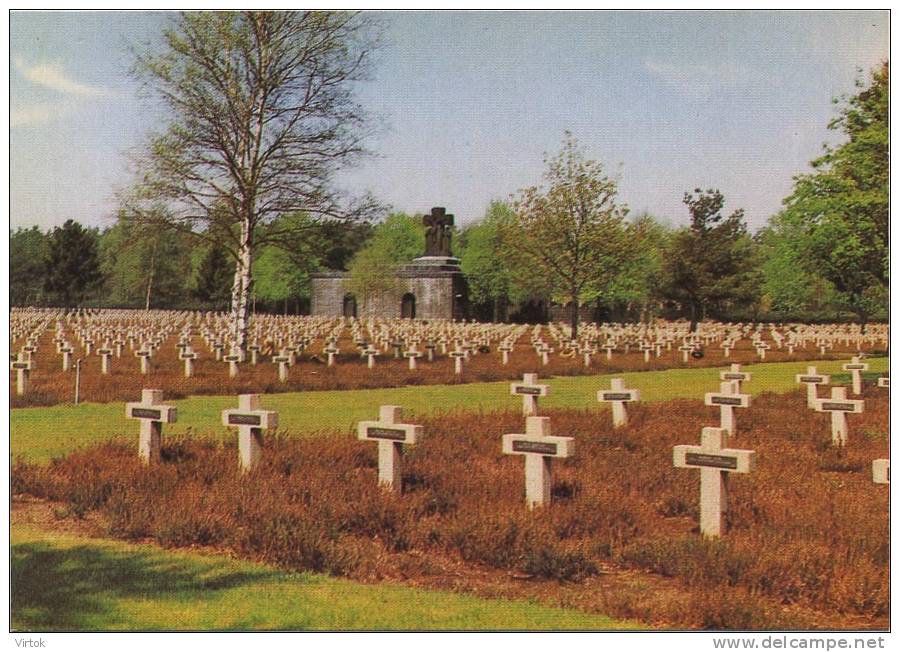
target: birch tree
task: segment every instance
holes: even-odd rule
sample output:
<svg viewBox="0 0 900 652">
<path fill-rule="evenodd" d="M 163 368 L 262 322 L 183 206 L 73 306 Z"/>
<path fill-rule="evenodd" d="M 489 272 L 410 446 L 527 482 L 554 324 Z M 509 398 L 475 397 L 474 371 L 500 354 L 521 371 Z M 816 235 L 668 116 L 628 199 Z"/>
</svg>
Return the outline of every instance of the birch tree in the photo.
<svg viewBox="0 0 900 652">
<path fill-rule="evenodd" d="M 617 184 L 604 173 L 601 162 L 586 159 L 573 136 L 567 132 L 563 149 L 554 157 L 545 157 L 547 187 L 535 186 L 521 190 L 513 205 L 514 217 L 500 222 L 504 253 L 514 274 L 527 284 L 539 278 L 553 300 L 569 306 L 572 337 L 577 337 L 581 306 L 602 296 L 628 253 L 623 222 L 628 209 L 617 202 Z"/>
<path fill-rule="evenodd" d="M 136 55 L 135 72 L 168 109 L 165 130 L 152 135 L 137 162 L 138 181 L 128 200 L 131 215 L 151 225 L 180 231 L 223 248 L 236 262 L 231 297 L 233 345 L 246 349 L 253 254 L 261 246 L 297 240 L 298 222 L 291 223 L 288 230 L 272 225 L 278 216 L 299 210 L 312 217 L 301 224 L 310 231 L 326 221 L 358 219 L 372 204 L 366 200 L 350 203 L 333 185 L 334 174 L 363 154 L 367 120 L 353 93 L 355 83 L 364 78 L 375 43 L 375 27 L 367 16 L 357 13 L 315 11 L 181 13 L 165 33 L 163 51 Z M 145 210 L 156 203 L 165 204 L 165 212 Z"/>
</svg>

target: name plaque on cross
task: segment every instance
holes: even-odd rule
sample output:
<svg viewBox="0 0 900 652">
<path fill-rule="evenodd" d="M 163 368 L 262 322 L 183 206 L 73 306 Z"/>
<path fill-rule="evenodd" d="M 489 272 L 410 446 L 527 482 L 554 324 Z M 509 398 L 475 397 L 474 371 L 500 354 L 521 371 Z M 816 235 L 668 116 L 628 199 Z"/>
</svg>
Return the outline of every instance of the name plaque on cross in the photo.
<svg viewBox="0 0 900 652">
<path fill-rule="evenodd" d="M 734 470 L 738 468 L 738 458 L 736 457 L 709 454 L 695 453 L 685 453 L 685 466 L 730 469 Z"/>
<path fill-rule="evenodd" d="M 527 395 L 542 396 L 546 395 L 545 389 L 537 387 L 516 386 L 513 390 L 513 394 L 523 395 Z"/>
<path fill-rule="evenodd" d="M 802 375 L 797 377 L 797 383 L 824 384 L 828 384 L 829 376 L 819 375 L 814 376 L 808 375 Z"/>
<path fill-rule="evenodd" d="M 602 391 L 598 393 L 601 395 L 598 400 L 603 401 L 635 401 L 634 392 L 622 392 Z"/>
<path fill-rule="evenodd" d="M 366 431 L 366 439 L 387 440 L 407 443 L 407 431 L 400 429 L 394 429 L 374 427 L 369 427 Z"/>
<path fill-rule="evenodd" d="M 261 426 L 261 417 L 257 415 L 233 414 L 229 414 L 227 418 L 227 425 L 240 425 Z"/>
<path fill-rule="evenodd" d="M 822 402 L 821 405 L 820 411 L 832 411 L 857 412 L 862 412 L 862 408 L 856 403 Z"/>
<path fill-rule="evenodd" d="M 128 416 L 132 418 L 141 418 L 157 420 L 161 420 L 162 416 L 161 411 L 157 409 L 152 409 L 132 407 Z"/>
<path fill-rule="evenodd" d="M 711 405 L 717 405 L 738 406 L 745 407 L 743 398 L 739 397 L 731 397 L 715 395 L 710 397 L 709 401 Z"/>
<path fill-rule="evenodd" d="M 557 456 L 557 445 L 553 443 L 548 443 L 520 440 L 512 441 L 512 452 L 521 453 L 535 453 L 543 455 Z"/>
</svg>

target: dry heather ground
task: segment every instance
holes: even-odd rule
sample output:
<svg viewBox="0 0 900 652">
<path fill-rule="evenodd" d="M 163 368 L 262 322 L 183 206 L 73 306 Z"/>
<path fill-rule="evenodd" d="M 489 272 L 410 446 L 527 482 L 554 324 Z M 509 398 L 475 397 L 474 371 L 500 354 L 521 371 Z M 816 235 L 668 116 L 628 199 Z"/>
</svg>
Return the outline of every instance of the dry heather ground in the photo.
<svg viewBox="0 0 900 652">
<path fill-rule="evenodd" d="M 551 411 L 553 433 L 577 438 L 577 456 L 554 465 L 553 505 L 530 513 L 524 506 L 523 458 L 500 454 L 500 435 L 523 430 L 523 417 L 513 413 L 445 415 L 425 422 L 426 440 L 405 455 L 402 496 L 377 488 L 376 446 L 344 434 L 294 439 L 284 433 L 266 440 L 263 465 L 244 478 L 238 472 L 235 446 L 188 438 L 166 441 L 163 464 L 142 468 L 132 448 L 112 444 L 76 452 L 49 465 L 16 464 L 13 470 L 13 493 L 61 502 L 55 513 L 62 523 L 83 518 L 101 523 L 104 534 L 135 540 L 153 540 L 167 547 L 205 546 L 295 569 L 308 569 L 369 581 L 395 581 L 485 594 L 529 596 L 544 602 L 636 619 L 657 626 L 736 629 L 886 628 L 889 623 L 889 489 L 871 482 L 871 460 L 888 455 L 888 399 L 883 390 L 868 388 L 864 414 L 850 416 L 850 442 L 845 452 L 830 447 L 829 416 L 810 412 L 800 391 L 785 395 L 764 394 L 739 413 L 733 447 L 756 449 L 759 463 L 754 473 L 730 478 L 729 534 L 714 542 L 698 535 L 698 471 L 672 467 L 672 445 L 698 442 L 701 426 L 717 424 L 718 412 L 693 399 L 634 406 L 627 428 L 613 429 L 608 412 Z"/>
<path fill-rule="evenodd" d="M 674 349 L 644 362 L 642 352 L 615 353 L 609 362 L 602 353 L 594 357 L 590 367 L 584 367 L 581 357 L 565 358 L 553 353 L 547 366 L 543 366 L 523 335 L 511 356 L 509 365 L 502 365 L 498 351 L 476 355 L 465 363 L 463 374 L 457 375 L 451 358 L 439 354 L 431 364 L 421 357 L 416 371 L 409 371 L 406 359 L 395 359 L 390 352 L 378 357 L 374 370 L 367 369 L 365 358 L 360 358 L 350 339 L 338 342 L 342 353 L 331 368 L 312 357 L 323 358 L 324 341 L 315 341 L 290 370 L 288 382 L 278 381 L 277 366 L 266 356 L 261 356 L 259 365 L 241 364 L 237 379 L 228 378 L 228 363 L 217 361 L 200 338 L 194 338 L 193 347 L 202 357 L 195 362 L 195 376 L 186 380 L 172 337 L 155 355 L 149 375 L 140 375 L 140 362 L 126 346 L 121 358 L 112 358 L 110 375 L 100 374 L 101 360 L 97 355 L 87 356 L 77 347 L 75 357 L 83 357 L 80 394 L 81 401 L 102 402 L 134 400 L 142 388 L 150 386 L 164 390 L 167 398 L 176 399 L 192 395 L 230 394 L 322 390 L 338 390 L 401 386 L 482 382 L 521 378 L 523 373 L 539 371 L 542 376 L 592 374 L 682 368 L 721 366 L 731 363 L 751 363 L 760 360 L 746 340 L 725 360 L 718 345 L 707 347 L 703 358 L 682 363 L 682 353 Z M 52 333 L 48 331 L 41 337 L 28 392 L 23 396 L 16 395 L 14 371 L 10 373 L 10 407 L 43 406 L 72 402 L 74 394 L 75 373 L 61 371 L 61 358 L 52 342 Z M 856 349 L 839 346 L 824 356 L 813 346 L 799 350 L 793 355 L 772 348 L 766 355 L 767 362 L 813 359 L 847 359 Z M 10 350 L 15 350 L 19 343 L 14 342 Z"/>
</svg>

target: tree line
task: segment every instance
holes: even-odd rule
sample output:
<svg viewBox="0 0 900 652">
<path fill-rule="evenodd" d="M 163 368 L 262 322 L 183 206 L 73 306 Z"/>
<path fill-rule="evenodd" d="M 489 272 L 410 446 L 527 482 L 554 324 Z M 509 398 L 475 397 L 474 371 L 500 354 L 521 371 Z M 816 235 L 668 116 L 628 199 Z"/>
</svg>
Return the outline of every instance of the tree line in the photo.
<svg viewBox="0 0 900 652">
<path fill-rule="evenodd" d="M 302 312 L 309 302 L 311 273 L 320 269 L 347 270 L 347 290 L 362 298 L 395 290 L 395 269 L 424 251 L 424 235 L 419 216 L 385 212 L 373 197 L 346 197 L 333 186 L 336 172 L 358 160 L 371 122 L 352 94 L 379 43 L 379 27 L 372 15 L 355 12 L 241 12 L 180 13 L 165 32 L 162 50 L 137 54 L 134 71 L 168 109 L 162 129 L 150 135 L 135 162 L 135 181 L 123 195 L 116 224 L 101 231 L 70 222 L 45 233 L 36 228 L 11 231 L 11 297 L 13 304 L 204 308 L 231 310 L 235 345 L 243 347 L 251 310 Z M 473 315 L 485 319 L 541 319 L 550 304 L 566 307 L 574 329 L 585 315 L 611 319 L 646 319 L 658 314 L 691 318 L 830 320 L 853 314 L 861 321 L 886 317 L 888 274 L 888 67 L 886 63 L 860 81 L 857 94 L 839 99 L 838 115 L 827 127 L 844 138 L 812 163 L 812 172 L 798 176 L 782 210 L 761 231 L 750 235 L 741 209 L 725 211 L 725 197 L 716 189 L 693 189 L 684 193 L 685 215 L 630 215 L 602 164 L 586 157 L 570 133 L 557 154 L 546 156 L 544 182 L 489 205 L 483 219 L 458 231 L 455 250 L 470 281 Z"/>
</svg>

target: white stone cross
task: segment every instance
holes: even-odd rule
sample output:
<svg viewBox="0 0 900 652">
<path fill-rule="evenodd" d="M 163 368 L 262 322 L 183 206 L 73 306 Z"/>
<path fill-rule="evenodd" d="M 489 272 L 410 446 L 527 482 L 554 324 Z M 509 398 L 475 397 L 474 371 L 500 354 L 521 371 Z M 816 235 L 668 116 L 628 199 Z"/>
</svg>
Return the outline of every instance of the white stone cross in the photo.
<svg viewBox="0 0 900 652">
<path fill-rule="evenodd" d="M 693 344 L 685 343 L 678 347 L 678 350 L 682 352 L 682 362 L 688 362 L 691 351 L 693 351 L 694 347 Z"/>
<path fill-rule="evenodd" d="M 826 375 L 818 374 L 815 366 L 808 366 L 806 374 L 800 374 L 796 375 L 796 383 L 807 385 L 807 404 L 809 408 L 814 409 L 817 398 L 817 387 L 820 383 L 826 385 L 830 383 L 830 376 Z"/>
<path fill-rule="evenodd" d="M 766 354 L 767 349 L 771 348 L 769 345 L 762 341 L 757 341 L 754 345 L 757 353 L 761 360 L 765 360 Z"/>
<path fill-rule="evenodd" d="M 101 358 L 101 375 L 108 375 L 110 372 L 110 360 L 114 353 L 113 349 L 103 346 L 105 347 L 97 349 L 97 353 Z"/>
<path fill-rule="evenodd" d="M 545 384 L 537 384 L 538 374 L 534 373 L 525 373 L 521 383 L 513 383 L 509 386 L 511 395 L 518 395 L 522 396 L 523 404 L 523 416 L 536 416 L 538 407 L 538 397 L 547 396 L 549 392 L 549 386 Z"/>
<path fill-rule="evenodd" d="M 323 349 L 323 352 L 327 357 L 327 366 L 330 367 L 334 366 L 335 358 L 340 352 L 338 348 L 334 344 L 330 344 Z"/>
<path fill-rule="evenodd" d="M 890 460 L 885 458 L 872 460 L 872 474 L 873 482 L 879 484 L 890 484 Z"/>
<path fill-rule="evenodd" d="M 650 357 L 650 353 L 653 348 L 649 342 L 642 341 L 639 347 L 643 354 L 644 362 L 649 362 Z"/>
<path fill-rule="evenodd" d="M 546 366 L 549 362 L 549 355 L 554 350 L 545 343 L 541 343 L 536 351 L 541 355 L 542 366 Z"/>
<path fill-rule="evenodd" d="M 140 358 L 140 368 L 142 374 L 148 374 L 150 365 L 149 361 L 152 355 L 152 351 L 148 348 L 142 347 L 137 351 L 135 352 L 135 356 Z"/>
<path fill-rule="evenodd" d="M 720 383 L 720 393 L 706 393 L 704 399 L 704 404 L 708 406 L 720 406 L 720 427 L 728 432 L 733 436 L 736 432 L 736 426 L 734 408 L 748 408 L 750 405 L 750 395 L 746 394 L 740 394 L 733 381 L 724 381 Z"/>
<path fill-rule="evenodd" d="M 126 403 L 126 418 L 140 420 L 140 429 L 138 455 L 144 464 L 158 463 L 160 459 L 162 432 L 162 423 L 175 423 L 177 419 L 177 411 L 175 407 L 162 404 L 163 398 L 163 390 L 155 389 L 142 389 L 142 401 Z"/>
<path fill-rule="evenodd" d="M 509 355 L 513 350 L 513 344 L 508 341 L 504 341 L 497 347 L 501 354 L 502 364 L 507 366 L 509 362 Z"/>
<path fill-rule="evenodd" d="M 222 425 L 238 428 L 238 441 L 240 466 L 243 472 L 251 471 L 258 463 L 262 454 L 262 440 L 263 430 L 277 428 L 277 412 L 260 410 L 260 396 L 256 394 L 244 394 L 239 396 L 239 409 L 227 409 L 222 412 Z"/>
<path fill-rule="evenodd" d="M 601 347 L 606 353 L 606 358 L 608 361 L 611 360 L 613 350 L 615 350 L 615 345 L 608 341 Z"/>
<path fill-rule="evenodd" d="M 363 355 L 367 356 L 367 367 L 372 370 L 375 366 L 375 357 L 381 354 L 379 351 L 373 347 L 369 346 L 362 351 Z"/>
<path fill-rule="evenodd" d="M 260 345 L 256 343 L 248 344 L 247 350 L 249 351 L 251 359 L 251 364 L 255 366 L 258 364 L 258 356 L 261 349 Z"/>
<path fill-rule="evenodd" d="M 425 343 L 424 347 L 426 351 L 427 355 L 428 362 L 434 362 L 434 353 L 437 347 L 437 345 L 434 341 L 430 340 Z"/>
<path fill-rule="evenodd" d="M 278 365 L 278 376 L 280 382 L 286 382 L 288 379 L 288 368 L 291 363 L 291 356 L 284 350 L 282 350 L 279 355 L 272 356 L 271 361 Z"/>
<path fill-rule="evenodd" d="M 678 468 L 700 468 L 700 532 L 707 537 L 717 537 L 723 535 L 725 523 L 724 518 L 727 509 L 727 484 L 726 473 L 750 473 L 755 467 L 756 451 L 727 448 L 728 433 L 724 428 L 703 427 L 701 437 L 701 445 L 676 445 L 673 450 L 674 466 Z"/>
<path fill-rule="evenodd" d="M 611 390 L 598 390 L 596 399 L 600 402 L 608 402 L 612 404 L 612 415 L 614 427 L 619 427 L 627 424 L 627 416 L 626 403 L 640 400 L 639 391 L 626 389 L 624 379 L 618 378 L 611 379 Z"/>
<path fill-rule="evenodd" d="M 843 365 L 842 368 L 845 371 L 850 371 L 852 380 L 852 390 L 853 394 L 858 395 L 862 393 L 862 371 L 867 371 L 869 368 L 869 364 L 860 362 L 860 359 L 857 355 L 851 358 L 851 362 Z"/>
<path fill-rule="evenodd" d="M 69 371 L 71 367 L 72 353 L 73 355 L 74 350 L 70 343 L 66 341 L 60 345 L 59 350 L 63 357 L 62 362 L 62 370 L 65 372 Z"/>
<path fill-rule="evenodd" d="M 458 348 L 448 354 L 454 359 L 454 370 L 455 374 L 462 374 L 463 368 L 463 359 L 468 355 L 463 351 Z"/>
<path fill-rule="evenodd" d="M 575 451 L 575 439 L 570 437 L 551 436 L 550 417 L 531 416 L 526 418 L 526 434 L 505 434 L 502 439 L 502 450 L 504 454 L 517 454 L 525 456 L 525 483 L 526 503 L 529 509 L 549 504 L 551 500 L 552 458 L 565 458 L 573 456 Z"/>
<path fill-rule="evenodd" d="M 882 376 L 884 377 L 879 377 L 877 380 L 877 386 L 880 388 L 890 388 L 889 381 L 889 377 L 887 376 Z"/>
<path fill-rule="evenodd" d="M 236 347 L 233 347 L 228 355 L 223 356 L 224 361 L 229 362 L 229 377 L 233 378 L 237 377 L 239 370 L 239 364 L 242 360 L 240 349 Z"/>
<path fill-rule="evenodd" d="M 721 342 L 721 347 L 723 350 L 723 357 L 726 358 L 730 357 L 730 353 L 735 343 L 730 339 L 726 339 Z"/>
<path fill-rule="evenodd" d="M 179 358 L 184 362 L 184 377 L 189 378 L 193 376 L 194 366 L 194 360 L 198 357 L 196 352 L 194 352 L 189 344 L 179 352 Z"/>
<path fill-rule="evenodd" d="M 30 373 L 33 367 L 32 361 L 26 357 L 26 353 L 18 352 L 16 361 L 11 362 L 10 369 L 16 371 L 17 375 L 17 395 L 23 395 L 27 392 L 28 388 Z"/>
<path fill-rule="evenodd" d="M 402 445 L 414 445 L 421 440 L 423 433 L 423 427 L 418 425 L 399 423 L 402 416 L 402 407 L 393 405 L 380 406 L 379 421 L 363 421 L 358 423 L 357 433 L 360 440 L 373 441 L 378 441 L 379 484 L 393 491 L 402 492 L 402 471 L 401 467 L 402 453 Z"/>
<path fill-rule="evenodd" d="M 417 359 L 423 355 L 422 353 L 416 350 L 415 344 L 413 344 L 410 350 L 403 352 L 403 357 L 406 357 L 408 360 L 408 366 L 409 370 L 415 370 L 417 367 Z"/>
<path fill-rule="evenodd" d="M 845 446 L 847 442 L 848 428 L 846 413 L 863 413 L 864 400 L 846 400 L 846 387 L 832 387 L 831 398 L 824 398 L 816 399 L 814 409 L 818 412 L 831 412 L 832 443 L 837 446 Z"/>
<path fill-rule="evenodd" d="M 735 383 L 739 394 L 741 390 L 743 382 L 749 382 L 751 379 L 751 373 L 741 371 L 741 365 L 739 364 L 731 363 L 730 370 L 720 372 L 720 380 L 725 381 L 730 381 Z"/>
</svg>

